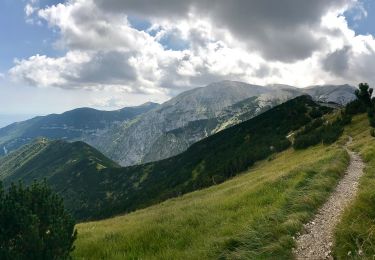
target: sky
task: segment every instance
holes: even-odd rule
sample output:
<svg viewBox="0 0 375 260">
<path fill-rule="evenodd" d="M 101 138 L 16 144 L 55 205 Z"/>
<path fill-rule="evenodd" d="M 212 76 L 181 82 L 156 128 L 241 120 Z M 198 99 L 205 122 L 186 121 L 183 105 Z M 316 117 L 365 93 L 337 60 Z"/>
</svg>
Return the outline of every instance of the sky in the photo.
<svg viewBox="0 0 375 260">
<path fill-rule="evenodd" d="M 149 101 L 160 103 L 186 90 L 222 80 L 236 80 L 254 84 L 285 84 L 301 87 L 313 85 L 347 83 L 356 85 L 360 82 L 367 82 L 371 85 L 375 85 L 375 0 L 369 0 L 189 0 L 179 1 L 167 0 L 0 0 L 0 114 L 10 122 L 9 115 L 27 117 L 61 112 L 78 107 L 90 107 L 107 110 L 136 105 Z"/>
</svg>

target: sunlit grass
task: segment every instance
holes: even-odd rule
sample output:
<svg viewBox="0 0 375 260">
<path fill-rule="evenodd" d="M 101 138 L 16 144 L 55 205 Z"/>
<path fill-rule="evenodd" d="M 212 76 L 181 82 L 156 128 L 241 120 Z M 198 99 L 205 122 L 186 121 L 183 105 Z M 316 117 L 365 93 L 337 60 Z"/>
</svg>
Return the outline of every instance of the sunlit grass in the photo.
<svg viewBox="0 0 375 260">
<path fill-rule="evenodd" d="M 79 234 L 74 254 L 74 258 L 96 259 L 174 259 L 247 258 L 251 257 L 262 258 L 272 256 L 283 258 L 290 257 L 293 242 L 292 237 L 311 216 L 318 207 L 324 202 L 344 171 L 348 163 L 348 155 L 338 146 L 327 147 L 317 146 L 307 150 L 301 151 L 288 150 L 270 159 L 257 164 L 244 174 L 222 184 L 176 198 L 154 206 L 125 215 L 101 221 L 84 223 L 77 225 Z"/>
<path fill-rule="evenodd" d="M 351 205 L 344 213 L 341 223 L 337 226 L 336 231 L 335 255 L 339 259 L 375 259 L 375 138 L 370 135 L 370 130 L 368 120 L 366 115 L 362 115 L 354 118 L 353 122 L 346 130 L 346 134 L 353 136 L 352 148 L 361 154 L 366 164 L 365 175 L 361 178 L 358 195 L 355 200 Z"/>
</svg>

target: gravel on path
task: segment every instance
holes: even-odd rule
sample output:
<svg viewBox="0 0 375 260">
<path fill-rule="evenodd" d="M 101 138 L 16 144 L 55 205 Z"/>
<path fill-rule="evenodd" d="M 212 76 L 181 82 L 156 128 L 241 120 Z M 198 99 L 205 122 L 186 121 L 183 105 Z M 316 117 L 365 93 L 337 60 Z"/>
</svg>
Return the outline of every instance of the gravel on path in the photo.
<svg viewBox="0 0 375 260">
<path fill-rule="evenodd" d="M 341 180 L 327 201 L 318 212 L 314 219 L 304 226 L 305 233 L 296 238 L 296 247 L 294 250 L 295 259 L 311 259 L 315 260 L 322 259 L 332 259 L 331 252 L 334 236 L 334 228 L 338 223 L 345 208 L 354 198 L 357 192 L 359 184 L 359 180 L 363 173 L 364 164 L 359 155 L 347 149 L 350 156 L 350 162 L 345 175 Z M 351 137 L 349 141 L 351 143 Z"/>
</svg>

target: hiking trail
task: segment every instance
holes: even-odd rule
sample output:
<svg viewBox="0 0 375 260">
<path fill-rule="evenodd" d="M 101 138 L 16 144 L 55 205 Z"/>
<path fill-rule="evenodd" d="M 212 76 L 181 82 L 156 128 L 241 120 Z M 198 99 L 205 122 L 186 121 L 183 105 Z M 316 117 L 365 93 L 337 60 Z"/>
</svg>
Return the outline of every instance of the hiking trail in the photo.
<svg viewBox="0 0 375 260">
<path fill-rule="evenodd" d="M 331 251 L 334 240 L 334 229 L 340 220 L 342 213 L 348 205 L 356 196 L 359 184 L 359 178 L 363 175 L 364 163 L 358 154 L 345 148 L 350 156 L 350 163 L 343 178 L 339 182 L 327 201 L 319 210 L 312 221 L 304 225 L 305 232 L 296 238 L 296 247 L 294 250 L 294 255 L 296 259 L 311 259 L 315 260 L 322 259 L 334 259 L 331 255 Z M 352 140 L 351 136 L 346 146 L 353 141 Z"/>
</svg>

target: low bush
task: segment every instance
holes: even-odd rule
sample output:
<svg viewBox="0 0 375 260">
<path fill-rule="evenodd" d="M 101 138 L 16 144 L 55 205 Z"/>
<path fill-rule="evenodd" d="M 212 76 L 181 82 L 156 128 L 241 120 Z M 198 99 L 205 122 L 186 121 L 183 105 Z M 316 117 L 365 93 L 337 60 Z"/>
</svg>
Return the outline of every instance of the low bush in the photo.
<svg viewBox="0 0 375 260">
<path fill-rule="evenodd" d="M 35 183 L 28 187 L 24 187 L 21 183 L 17 185 L 13 184 L 6 192 L 0 182 L 0 259 L 6 260 L 17 259 L 68 259 L 70 253 L 73 249 L 73 243 L 76 238 L 77 233 L 74 231 L 75 221 L 64 208 L 63 201 L 44 183 Z"/>
</svg>

